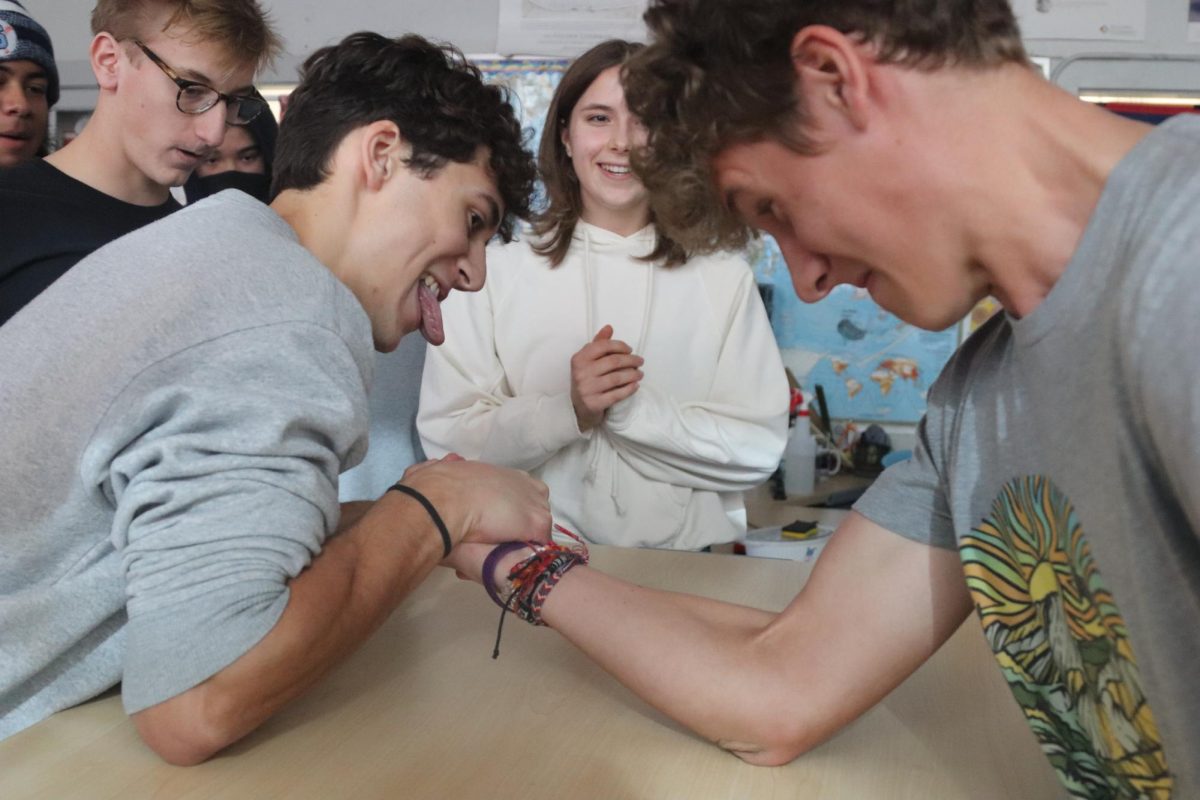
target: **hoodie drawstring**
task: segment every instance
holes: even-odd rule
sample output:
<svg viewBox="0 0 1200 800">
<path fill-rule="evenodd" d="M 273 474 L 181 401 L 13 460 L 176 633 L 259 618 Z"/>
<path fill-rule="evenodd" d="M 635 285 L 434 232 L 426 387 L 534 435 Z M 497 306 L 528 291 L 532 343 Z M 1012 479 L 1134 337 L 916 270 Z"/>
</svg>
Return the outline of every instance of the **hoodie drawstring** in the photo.
<svg viewBox="0 0 1200 800">
<path fill-rule="evenodd" d="M 618 459 L 610 443 L 607 448 L 595 441 L 590 444 L 591 450 L 584 482 L 594 485 L 601 466 L 600 462 L 606 452 L 609 459 L 610 486 L 609 497 L 618 515 L 623 516 L 627 510 L 623 498 L 621 470 Z M 584 224 L 578 227 L 582 229 L 584 250 L 583 255 L 583 272 L 585 307 L 586 340 L 590 341 L 596 332 L 591 258 L 592 240 L 588 226 Z M 647 262 L 642 317 L 639 333 L 631 346 L 634 353 L 644 352 L 648 336 L 653 298 L 655 265 Z M 607 438 L 607 434 L 602 427 L 599 432 L 600 436 Z"/>
</svg>

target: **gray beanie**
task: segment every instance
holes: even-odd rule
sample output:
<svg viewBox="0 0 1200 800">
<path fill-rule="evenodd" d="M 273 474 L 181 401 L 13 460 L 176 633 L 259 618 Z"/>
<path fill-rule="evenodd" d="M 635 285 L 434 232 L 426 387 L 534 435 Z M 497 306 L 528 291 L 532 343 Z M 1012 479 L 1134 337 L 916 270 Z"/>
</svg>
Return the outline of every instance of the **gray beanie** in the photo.
<svg viewBox="0 0 1200 800">
<path fill-rule="evenodd" d="M 31 17 L 22 4 L 16 0 L 0 0 L 0 61 L 27 60 L 36 63 L 46 72 L 48 81 L 47 96 L 48 105 L 52 107 L 59 99 L 59 79 L 50 38 L 45 29 Z"/>
</svg>

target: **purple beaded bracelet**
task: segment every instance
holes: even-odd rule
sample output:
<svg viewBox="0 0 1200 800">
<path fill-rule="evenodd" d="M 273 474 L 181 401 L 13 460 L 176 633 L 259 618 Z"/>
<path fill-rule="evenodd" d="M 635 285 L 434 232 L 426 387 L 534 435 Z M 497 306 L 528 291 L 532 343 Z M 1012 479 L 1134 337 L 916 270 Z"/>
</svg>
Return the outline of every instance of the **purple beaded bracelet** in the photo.
<svg viewBox="0 0 1200 800">
<path fill-rule="evenodd" d="M 482 576 L 484 586 L 490 598 L 501 608 L 507 610 L 505 603 L 495 589 L 492 578 L 499 560 L 505 555 L 514 551 L 528 546 L 526 542 L 514 541 L 500 544 L 491 551 L 484 561 Z"/>
</svg>

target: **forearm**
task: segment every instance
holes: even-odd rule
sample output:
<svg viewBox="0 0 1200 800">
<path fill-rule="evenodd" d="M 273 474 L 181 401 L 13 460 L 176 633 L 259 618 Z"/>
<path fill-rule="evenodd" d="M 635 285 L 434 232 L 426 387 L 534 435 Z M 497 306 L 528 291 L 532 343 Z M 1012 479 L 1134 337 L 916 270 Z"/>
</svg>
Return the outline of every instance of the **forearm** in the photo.
<svg viewBox="0 0 1200 800">
<path fill-rule="evenodd" d="M 336 533 L 340 533 L 354 526 L 371 507 L 375 501 L 364 500 L 344 502 L 340 504 L 340 515 L 339 522 Z"/>
<path fill-rule="evenodd" d="M 792 706 L 788 696 L 801 682 L 802 664 L 785 664 L 771 654 L 769 632 L 777 614 L 690 595 L 677 594 L 632 585 L 598 571 L 584 568 L 571 571 L 560 583 L 547 601 L 542 615 L 550 625 L 642 699 L 695 732 L 753 763 L 784 763 L 797 755 L 791 747 L 797 720 L 780 718 L 779 709 Z"/>
<path fill-rule="evenodd" d="M 830 542 L 803 590 L 781 614 L 773 614 L 702 598 L 636 587 L 588 568 L 569 571 L 547 600 L 542 614 L 548 623 L 651 705 L 703 736 L 755 764 L 783 764 L 815 746 L 876 704 L 923 662 L 954 632 L 970 609 L 956 552 L 913 543 L 853 514 Z"/>
<path fill-rule="evenodd" d="M 169 762 L 185 764 L 199 763 L 250 732 L 308 688 L 356 649 L 441 559 L 444 545 L 426 510 L 411 499 L 391 491 L 361 516 L 358 522 L 330 540 L 308 568 L 289 583 L 289 602 L 276 624 L 264 638 L 240 658 L 194 688 L 133 716 L 143 738 Z"/>
</svg>

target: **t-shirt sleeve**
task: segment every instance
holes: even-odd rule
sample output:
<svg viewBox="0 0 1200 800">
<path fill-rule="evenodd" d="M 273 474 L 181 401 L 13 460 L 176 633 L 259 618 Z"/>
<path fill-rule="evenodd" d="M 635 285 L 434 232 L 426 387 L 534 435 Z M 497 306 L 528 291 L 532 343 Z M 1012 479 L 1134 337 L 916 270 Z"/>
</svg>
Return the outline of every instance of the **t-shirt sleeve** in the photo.
<svg viewBox="0 0 1200 800">
<path fill-rule="evenodd" d="M 1181 211 L 1177 204 L 1170 209 L 1176 216 L 1162 212 L 1162 226 L 1171 230 L 1151 240 L 1152 254 L 1142 256 L 1135 286 L 1128 293 L 1120 339 L 1124 382 L 1132 396 L 1133 424 L 1148 473 L 1162 476 L 1164 497 L 1170 497 L 1187 520 L 1192 531 L 1200 531 L 1200 466 L 1200 360 L 1195 352 L 1200 339 L 1200 315 L 1195 308 L 1200 289 L 1200 229 L 1191 221 L 1193 205 Z"/>
<path fill-rule="evenodd" d="M 337 475 L 350 453 L 364 447 L 367 416 L 365 381 L 347 344 L 334 332 L 310 323 L 286 323 L 240 331 L 195 346 L 146 368 L 126 387 L 106 413 L 85 452 L 83 477 L 116 508 L 110 537 L 122 558 L 128 617 L 123 675 L 124 704 L 131 714 L 194 687 L 240 657 L 272 629 L 288 602 L 288 582 L 308 565 L 338 522 Z"/>
<path fill-rule="evenodd" d="M 946 549 L 956 549 L 956 539 L 945 491 L 945 435 L 948 426 L 951 391 L 946 387 L 946 373 L 931 388 L 926 415 L 918 425 L 912 457 L 885 470 L 855 504 L 853 509 L 877 524 L 908 539 Z"/>
</svg>

